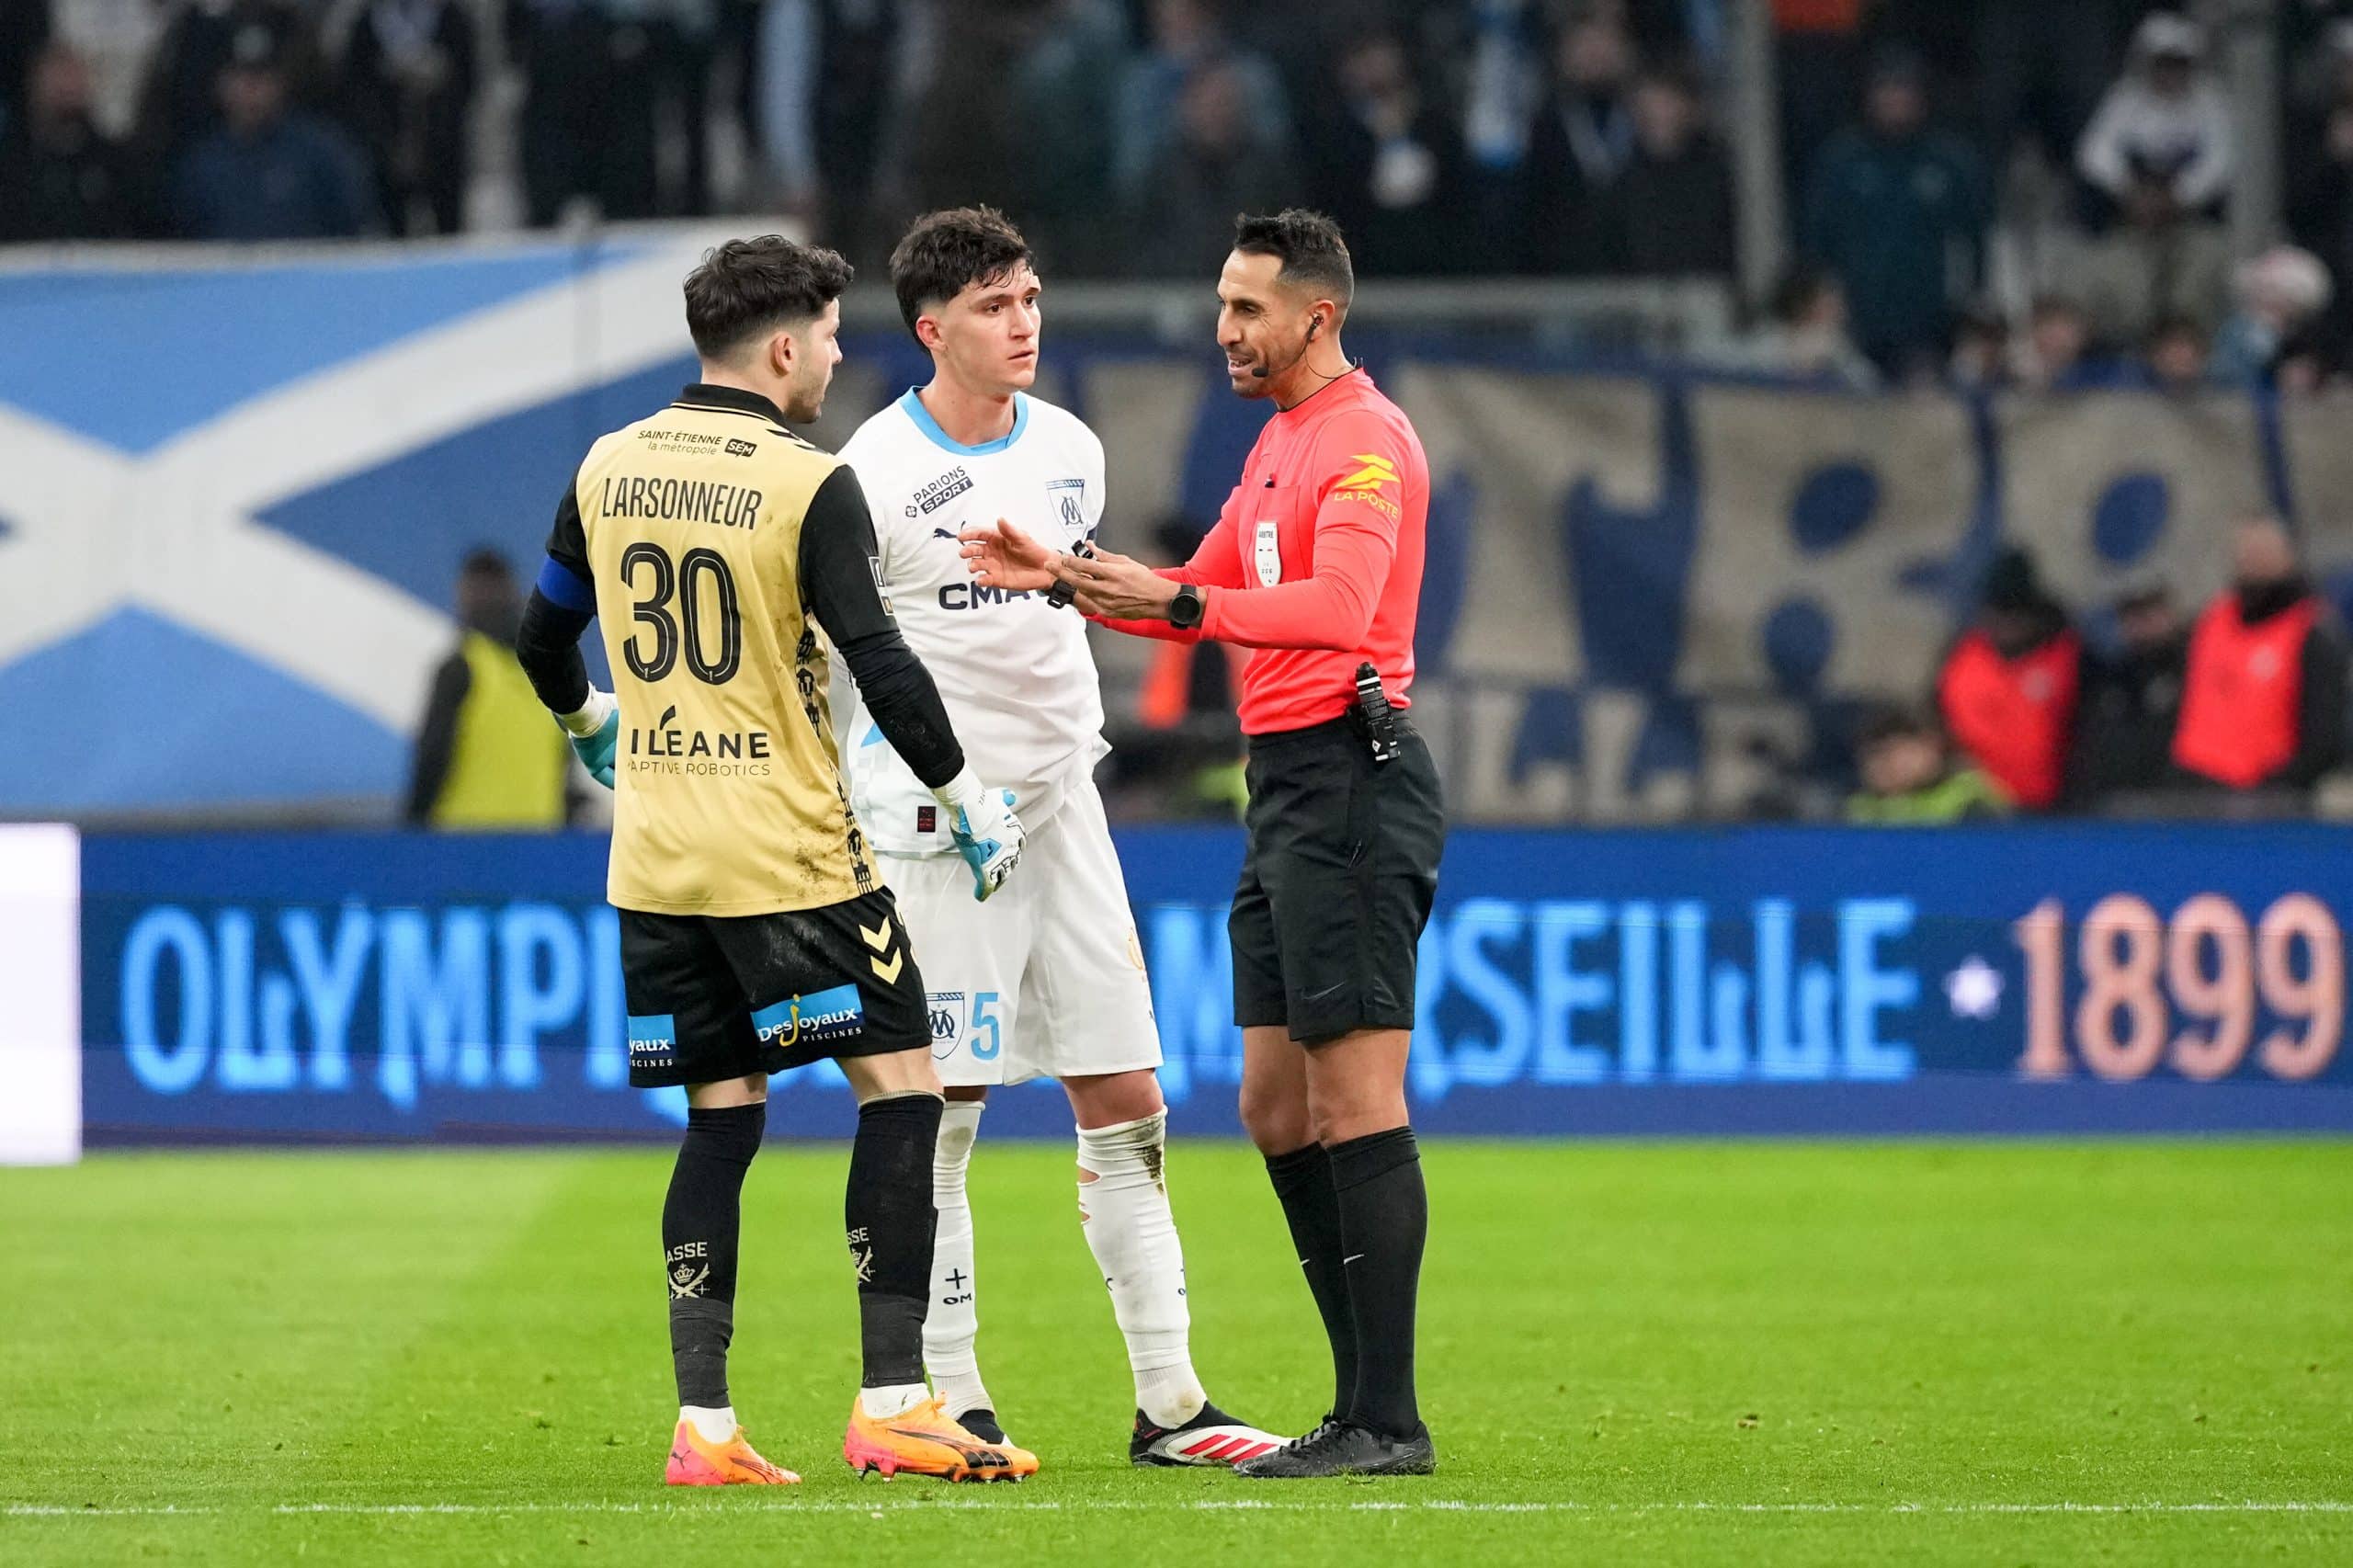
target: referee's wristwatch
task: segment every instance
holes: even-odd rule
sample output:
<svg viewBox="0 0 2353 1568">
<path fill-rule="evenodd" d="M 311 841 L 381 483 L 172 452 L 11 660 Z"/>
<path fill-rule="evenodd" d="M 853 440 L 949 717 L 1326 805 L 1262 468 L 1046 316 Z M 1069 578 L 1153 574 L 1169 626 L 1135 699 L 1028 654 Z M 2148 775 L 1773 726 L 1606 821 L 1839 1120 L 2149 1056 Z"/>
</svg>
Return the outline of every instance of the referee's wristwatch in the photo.
<svg viewBox="0 0 2353 1568">
<path fill-rule="evenodd" d="M 1205 601 L 1201 589 L 1196 585 L 1185 584 L 1179 585 L 1168 609 L 1168 619 L 1171 625 L 1179 630 L 1195 630 L 1201 625 L 1205 611 Z"/>
</svg>

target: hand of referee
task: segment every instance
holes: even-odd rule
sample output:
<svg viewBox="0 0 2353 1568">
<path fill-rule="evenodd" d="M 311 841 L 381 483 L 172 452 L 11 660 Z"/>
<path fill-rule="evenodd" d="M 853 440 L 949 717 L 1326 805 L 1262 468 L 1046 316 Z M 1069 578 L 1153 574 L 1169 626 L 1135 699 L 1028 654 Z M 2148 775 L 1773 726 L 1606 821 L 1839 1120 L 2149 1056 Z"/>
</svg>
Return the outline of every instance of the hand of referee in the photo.
<svg viewBox="0 0 2353 1568">
<path fill-rule="evenodd" d="M 1000 517 L 992 528 L 972 527 L 961 531 L 961 552 L 971 574 L 983 585 L 1013 591 L 1039 591 L 1051 588 L 1061 556 Z"/>
<path fill-rule="evenodd" d="M 1089 557 L 1064 557 L 1058 562 L 1056 576 L 1076 590 L 1075 603 L 1084 613 L 1106 619 L 1126 620 L 1166 619 L 1179 585 L 1137 560 L 1097 548 Z"/>
</svg>

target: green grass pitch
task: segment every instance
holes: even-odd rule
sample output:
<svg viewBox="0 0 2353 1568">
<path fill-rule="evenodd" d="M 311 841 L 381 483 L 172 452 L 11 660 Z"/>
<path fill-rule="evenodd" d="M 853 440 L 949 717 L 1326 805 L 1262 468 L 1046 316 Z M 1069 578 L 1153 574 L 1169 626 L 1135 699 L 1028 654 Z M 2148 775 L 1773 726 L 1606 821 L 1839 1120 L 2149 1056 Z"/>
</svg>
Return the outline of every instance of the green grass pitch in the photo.
<svg viewBox="0 0 2353 1568">
<path fill-rule="evenodd" d="M 808 1477 L 801 1488 L 670 1493 L 657 1483 L 672 1416 L 656 1226 L 665 1152 L 99 1154 L 74 1170 L 0 1172 L 0 1563 L 423 1563 L 1685 1562 L 2353 1562 L 2353 1143 L 1427 1145 L 1433 1229 L 1423 1301 L 1423 1392 L 1442 1464 L 1431 1480 L 1288 1486 L 1126 1465 L 1130 1395 L 1121 1345 L 1077 1228 L 1068 1150 L 983 1142 L 975 1165 L 986 1371 L 1010 1427 L 1045 1463 L 1023 1487 L 856 1481 L 839 1460 L 838 1437 L 855 1381 L 854 1300 L 839 1228 L 842 1146 L 771 1147 L 751 1173 L 733 1391 L 763 1450 Z M 1197 1361 L 1215 1397 L 1240 1414 L 1294 1429 L 1321 1413 L 1326 1365 L 1311 1308 L 1256 1158 L 1238 1145 L 1180 1143 L 1172 1186 L 1188 1247 Z"/>
</svg>

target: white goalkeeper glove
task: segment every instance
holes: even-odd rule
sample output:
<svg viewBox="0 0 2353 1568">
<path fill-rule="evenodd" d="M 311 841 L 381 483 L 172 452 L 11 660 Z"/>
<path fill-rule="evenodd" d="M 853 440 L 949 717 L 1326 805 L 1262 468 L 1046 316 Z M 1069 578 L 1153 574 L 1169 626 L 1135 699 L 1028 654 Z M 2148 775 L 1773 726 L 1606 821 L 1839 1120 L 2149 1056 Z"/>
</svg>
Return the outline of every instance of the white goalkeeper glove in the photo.
<svg viewBox="0 0 2353 1568">
<path fill-rule="evenodd" d="M 1015 796 L 1011 790 L 985 788 L 969 766 L 953 779 L 932 791 L 946 812 L 953 843 L 975 878 L 974 894 L 976 901 L 986 901 L 1006 880 L 1018 863 L 1027 835 L 1013 810 Z"/>
<path fill-rule="evenodd" d="M 610 694 L 591 687 L 586 703 L 574 713 L 557 716 L 557 722 L 565 730 L 574 750 L 593 778 L 609 790 L 613 788 L 619 726 L 618 700 Z"/>
</svg>

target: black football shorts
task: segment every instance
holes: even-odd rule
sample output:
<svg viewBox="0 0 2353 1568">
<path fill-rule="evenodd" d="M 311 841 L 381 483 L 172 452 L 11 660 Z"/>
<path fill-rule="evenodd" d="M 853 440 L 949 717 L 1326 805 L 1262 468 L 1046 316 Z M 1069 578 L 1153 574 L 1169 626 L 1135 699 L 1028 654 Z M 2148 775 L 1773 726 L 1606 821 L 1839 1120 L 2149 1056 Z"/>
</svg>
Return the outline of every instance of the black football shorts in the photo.
<svg viewBox="0 0 2353 1568">
<path fill-rule="evenodd" d="M 817 1061 L 930 1048 L 928 1012 L 924 984 L 888 889 L 812 910 L 730 917 L 692 916 L 625 910 L 620 911 L 622 965 L 628 1019 L 630 1083 L 638 1088 L 712 1082 L 790 1069 Z"/>
<path fill-rule="evenodd" d="M 1445 834 L 1444 808 L 1437 770 L 1424 742 L 1402 718 L 1396 727 L 1402 755 L 1378 765 L 1352 720 L 1345 718 L 1310 728 L 1251 737 L 1246 759 L 1248 846 L 1229 921 L 1236 1020 L 1243 1027 L 1283 1026 L 1295 1040 L 1313 1046 L 1363 1028 L 1411 1028 L 1415 1019 L 1416 946 L 1432 907 Z"/>
</svg>

